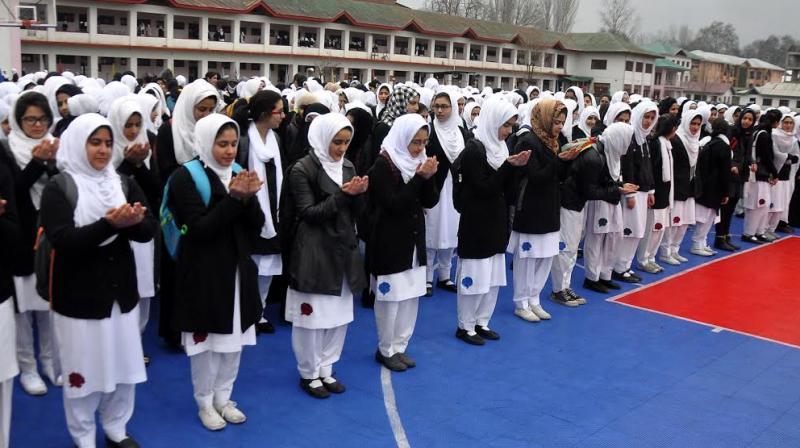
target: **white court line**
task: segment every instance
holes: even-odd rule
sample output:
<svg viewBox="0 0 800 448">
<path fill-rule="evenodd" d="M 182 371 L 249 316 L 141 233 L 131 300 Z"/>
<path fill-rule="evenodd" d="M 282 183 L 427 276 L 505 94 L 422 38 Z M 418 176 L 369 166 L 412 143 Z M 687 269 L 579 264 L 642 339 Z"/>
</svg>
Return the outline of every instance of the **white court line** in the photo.
<svg viewBox="0 0 800 448">
<path fill-rule="evenodd" d="M 617 301 L 626 296 L 652 287 L 664 282 L 684 275 L 712 264 L 720 262 L 729 258 L 784 242 L 792 238 L 800 238 L 800 237 L 792 234 L 773 243 L 758 245 L 754 247 L 736 252 L 690 268 L 639 288 L 627 291 L 611 298 L 605 299 L 608 302 L 674 318 L 713 328 L 711 330 L 727 331 L 791 347 L 800 349 L 800 346 L 750 333 L 726 327 L 719 326 L 664 312 Z"/>
<path fill-rule="evenodd" d="M 384 404 L 394 437 L 398 448 L 411 448 L 403 426 L 400 417 L 396 404 L 395 396 L 391 380 L 391 371 L 384 366 L 381 366 L 381 382 L 384 399 Z"/>
</svg>

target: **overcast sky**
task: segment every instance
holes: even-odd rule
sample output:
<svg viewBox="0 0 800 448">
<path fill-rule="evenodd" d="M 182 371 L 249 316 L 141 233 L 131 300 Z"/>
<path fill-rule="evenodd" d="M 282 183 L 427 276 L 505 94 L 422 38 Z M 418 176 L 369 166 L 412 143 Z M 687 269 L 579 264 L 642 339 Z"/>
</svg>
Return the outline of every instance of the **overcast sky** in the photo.
<svg viewBox="0 0 800 448">
<path fill-rule="evenodd" d="M 645 31 L 650 30 L 667 29 L 672 24 L 687 24 L 696 30 L 705 26 L 715 20 L 732 23 L 737 29 L 741 46 L 772 34 L 791 34 L 796 38 L 800 38 L 798 27 L 798 0 L 633 0 L 632 3 L 637 7 L 640 18 L 640 28 Z M 599 11 L 603 0 L 581 0 L 581 7 L 578 13 L 573 31 L 580 32 L 599 31 Z M 401 0 L 400 3 L 413 7 L 420 7 L 425 4 L 424 0 Z"/>
</svg>

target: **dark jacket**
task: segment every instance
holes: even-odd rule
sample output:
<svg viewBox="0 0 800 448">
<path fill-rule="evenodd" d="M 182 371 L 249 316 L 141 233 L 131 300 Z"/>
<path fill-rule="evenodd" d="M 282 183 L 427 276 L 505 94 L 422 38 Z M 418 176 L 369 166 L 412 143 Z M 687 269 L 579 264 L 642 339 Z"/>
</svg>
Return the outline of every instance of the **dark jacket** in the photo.
<svg viewBox="0 0 800 448">
<path fill-rule="evenodd" d="M 329 178 L 315 154 L 311 152 L 293 166 L 289 173 L 289 186 L 291 190 L 291 204 L 294 208 L 298 223 L 291 250 L 290 264 L 288 271 L 290 288 L 300 292 L 340 296 L 344 279 L 348 282 L 351 291 L 357 292 L 366 288 L 366 278 L 354 227 L 356 221 L 364 206 L 364 195 L 353 197 L 342 192 L 340 187 Z M 354 165 L 345 159 L 343 170 L 343 183 L 350 181 L 355 175 Z"/>
<path fill-rule="evenodd" d="M 573 140 L 583 139 L 588 137 L 582 129 L 577 125 L 575 125 L 574 127 L 573 125 L 572 136 Z"/>
<path fill-rule="evenodd" d="M 438 190 L 442 190 L 443 187 L 451 167 L 451 163 L 447 157 L 435 131 L 434 124 L 430 123 L 430 129 L 429 142 L 426 148 L 426 153 L 428 157 L 436 156 L 439 163 L 437 172 L 434 176 Z M 459 128 L 465 143 L 469 140 L 467 133 L 463 128 L 459 127 Z"/>
<path fill-rule="evenodd" d="M 65 316 L 83 319 L 102 319 L 110 317 L 114 302 L 118 303 L 122 313 L 130 312 L 138 303 L 136 268 L 130 241 L 143 242 L 151 241 L 157 229 L 157 221 L 149 209 L 144 221 L 137 225 L 123 229 L 115 229 L 109 222 L 102 218 L 92 224 L 76 227 L 73 217 L 75 211 L 68 202 L 65 193 L 53 182 L 49 182 L 42 195 L 41 219 L 47 236 L 55 251 L 51 259 L 53 263 L 51 305 L 53 310 Z M 136 183 L 121 175 L 122 181 L 128 183 L 127 201 L 131 204 L 136 202 L 147 203 L 144 195 Z M 99 245 L 116 234 L 115 240 L 103 246 Z"/>
<path fill-rule="evenodd" d="M 728 197 L 730 177 L 730 146 L 720 138 L 714 138 L 699 152 L 696 170 L 696 193 L 695 197 L 696 203 L 712 209 L 719 209 L 723 198 Z"/>
<path fill-rule="evenodd" d="M 383 141 L 388 134 L 391 127 L 382 121 L 378 121 L 373 129 L 371 141 L 372 146 L 368 158 L 365 158 L 365 163 L 369 164 L 370 167 L 377 159 L 381 151 L 381 146 Z"/>
<path fill-rule="evenodd" d="M 626 154 L 621 157 L 621 172 L 624 182 L 635 184 L 639 186 L 638 192 L 648 192 L 654 190 L 654 177 L 651 158 L 652 152 L 647 139 L 642 145 L 638 145 L 634 137 L 632 139 Z"/>
<path fill-rule="evenodd" d="M 211 184 L 211 195 L 208 208 L 203 202 L 187 169 L 180 167 L 170 182 L 170 205 L 175 215 L 176 223 L 188 229 L 181 239 L 176 265 L 173 324 L 176 330 L 187 332 L 205 332 L 223 334 L 230 334 L 232 330 L 236 274 L 238 270 L 240 295 L 240 317 L 242 331 L 258 322 L 263 311 L 258 289 L 257 268 L 251 257 L 253 253 L 253 241 L 263 225 L 264 216 L 254 197 L 246 203 L 231 197 L 216 174 L 209 169 L 205 170 Z"/>
<path fill-rule="evenodd" d="M 655 201 L 652 209 L 664 209 L 670 206 L 669 201 L 671 183 L 662 181 L 662 175 L 663 162 L 659 138 L 648 139 L 650 151 L 650 158 L 652 169 L 655 194 L 654 192 L 654 196 Z M 669 159 L 665 162 L 669 163 Z"/>
<path fill-rule="evenodd" d="M 575 178 L 578 192 L 586 201 L 593 200 L 601 200 L 615 205 L 619 203 L 621 196 L 619 189 L 622 185 L 614 180 L 609 173 L 603 143 L 598 141 L 594 148 L 588 149 L 581 154 L 576 161 L 580 161 L 578 168 L 578 174 Z"/>
<path fill-rule="evenodd" d="M 277 166 L 274 159 L 264 163 L 266 179 L 261 179 L 264 183 L 269 198 L 271 219 L 276 232 L 279 230 L 278 221 L 278 210 L 279 198 L 277 194 L 278 189 L 277 178 Z M 281 243 L 279 234 L 270 239 L 261 238 L 259 229 L 258 235 L 254 239 L 253 253 L 259 255 L 272 255 L 281 253 Z M 251 170 L 254 168 L 249 165 L 249 159 L 250 143 L 248 135 L 245 131 L 240 137 L 236 159 L 237 163 L 245 169 Z M 279 135 L 275 135 L 278 144 L 281 161 L 285 160 L 283 149 Z M 282 169 L 287 168 L 282 163 Z"/>
<path fill-rule="evenodd" d="M 730 192 L 729 197 L 737 197 L 741 196 L 742 185 L 748 180 L 749 172 L 749 167 L 746 163 L 746 159 L 745 154 L 749 149 L 752 142 L 752 134 L 743 134 L 739 135 L 733 135 L 730 139 L 731 153 L 730 168 L 736 167 L 739 174 L 735 175 L 732 172 L 730 177 L 731 185 L 729 189 Z"/>
<path fill-rule="evenodd" d="M 369 233 L 370 237 L 367 243 L 367 256 L 369 272 L 376 276 L 402 272 L 412 268 L 412 258 L 415 248 L 418 266 L 426 265 L 426 242 L 424 208 L 433 208 L 439 200 L 439 192 L 433 178 L 426 180 L 418 175 L 413 176 L 408 183 L 404 183 L 401 174 L 386 154 L 382 153 L 376 161 L 370 173 L 369 200 L 370 222 L 373 227 Z"/>
<path fill-rule="evenodd" d="M 13 273 L 13 262 L 15 258 L 15 251 L 6 249 L 13 247 L 20 237 L 19 226 L 19 217 L 16 210 L 16 202 L 13 181 L 10 172 L 5 163 L 0 162 L 0 200 L 6 200 L 5 212 L 0 215 L 0 247 L 4 248 L 0 253 L 0 303 L 4 302 L 14 294 Z"/>
<path fill-rule="evenodd" d="M 460 215 L 458 237 L 458 256 L 467 259 L 485 259 L 505 252 L 508 242 L 508 205 L 505 193 L 514 176 L 514 168 L 505 161 L 496 171 L 489 165 L 484 145 L 475 138 L 467 141 L 463 156 L 461 167 L 462 186 L 461 195 L 462 210 Z"/>
<path fill-rule="evenodd" d="M 764 129 L 763 132 L 756 130 L 753 135 L 755 147 L 755 160 L 752 160 L 752 152 L 750 147 L 746 149 L 745 154 L 748 165 L 753 163 L 757 163 L 756 180 L 766 182 L 773 178 L 778 178 L 778 171 L 774 165 L 774 158 L 772 137 L 771 133 L 771 129 Z"/>
<path fill-rule="evenodd" d="M 533 132 L 526 134 L 519 139 L 516 148 L 517 153 L 530 149 L 531 153 L 527 166 L 521 169 L 525 174 L 522 181 L 521 193 L 516 202 L 516 210 L 512 227 L 514 231 L 527 234 L 544 234 L 560 230 L 560 193 L 559 183 L 567 177 L 567 164 L 563 163 Z"/>
<path fill-rule="evenodd" d="M 20 234 L 19 238 L 14 246 L 15 258 L 13 265 L 13 272 L 15 276 L 26 276 L 34 273 L 34 253 L 33 248 L 35 244 L 38 226 L 39 214 L 35 207 L 30 194 L 31 187 L 43 176 L 51 177 L 57 175 L 58 171 L 53 163 L 44 163 L 32 158 L 24 169 L 20 169 L 6 141 L 2 141 L 0 145 L 0 163 L 4 163 L 9 170 L 13 179 Z"/>
<path fill-rule="evenodd" d="M 685 147 L 680 137 L 676 136 L 671 141 L 673 146 L 672 150 L 673 162 L 673 174 L 674 200 L 679 201 L 684 201 L 690 198 L 694 197 L 694 179 L 692 175 L 689 156 Z"/>
<path fill-rule="evenodd" d="M 157 140 L 156 158 L 158 167 L 158 172 L 161 178 L 162 185 L 166 185 L 170 176 L 179 166 L 175 155 L 174 144 L 171 120 L 164 122 L 159 129 Z"/>
</svg>

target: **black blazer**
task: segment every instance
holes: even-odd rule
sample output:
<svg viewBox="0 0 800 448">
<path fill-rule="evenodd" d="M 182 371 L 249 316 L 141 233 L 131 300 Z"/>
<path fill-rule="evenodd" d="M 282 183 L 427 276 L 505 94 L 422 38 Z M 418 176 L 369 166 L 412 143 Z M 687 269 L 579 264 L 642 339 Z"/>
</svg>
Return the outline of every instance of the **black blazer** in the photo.
<svg viewBox="0 0 800 448">
<path fill-rule="evenodd" d="M 9 170 L 4 162 L 0 162 L 0 200 L 6 200 L 5 211 L 0 217 L 0 247 L 4 248 L 0 253 L 0 303 L 2 303 L 14 294 L 13 273 L 13 262 L 15 258 L 15 251 L 7 249 L 13 247 L 19 239 L 20 235 L 19 228 L 19 217 L 16 210 L 16 204 L 13 180 Z"/>
<path fill-rule="evenodd" d="M 270 203 L 270 214 L 276 233 L 280 230 L 278 224 L 278 210 L 279 198 L 277 195 L 277 166 L 274 159 L 264 163 L 266 179 L 261 179 L 264 183 Z M 253 253 L 259 255 L 272 255 L 281 253 L 281 243 L 279 234 L 272 238 L 268 239 L 262 238 L 259 231 L 254 241 Z M 249 159 L 250 143 L 249 138 L 245 132 L 240 138 L 238 145 L 238 149 L 236 160 L 239 165 L 250 171 L 254 168 L 249 165 Z M 276 132 L 276 137 L 279 149 L 279 156 L 282 162 L 286 160 L 280 138 Z M 287 169 L 286 165 L 282 165 L 282 169 Z"/>
<path fill-rule="evenodd" d="M 574 162 L 578 162 L 578 174 L 575 178 L 578 191 L 585 200 L 600 200 L 617 205 L 620 201 L 621 195 L 619 191 L 621 184 L 613 180 L 608 170 L 607 161 L 602 142 L 597 142 L 594 148 L 589 149 L 583 152 Z"/>
<path fill-rule="evenodd" d="M 508 203 L 506 197 L 507 186 L 514 178 L 514 168 L 505 161 L 496 171 L 489 165 L 484 145 L 477 139 L 469 139 L 463 153 L 461 169 L 462 185 L 461 193 L 462 210 L 460 216 L 458 236 L 458 256 L 467 259 L 485 259 L 505 252 L 509 239 L 508 222 Z"/>
<path fill-rule="evenodd" d="M 451 163 L 447 157 L 435 131 L 434 123 L 430 123 L 430 129 L 429 142 L 426 148 L 426 153 L 428 157 L 436 156 L 439 163 L 437 172 L 434 176 L 438 189 L 441 191 L 451 167 Z M 467 133 L 464 129 L 459 127 L 458 129 L 461 133 L 465 143 L 469 140 Z"/>
<path fill-rule="evenodd" d="M 158 132 L 156 150 L 156 157 L 158 168 L 158 172 L 161 178 L 161 184 L 166 185 L 171 175 L 179 166 L 175 154 L 171 119 L 163 123 Z"/>
<path fill-rule="evenodd" d="M 408 183 L 404 183 L 401 174 L 386 154 L 382 153 L 376 161 L 370 173 L 369 200 L 370 222 L 373 227 L 369 233 L 370 237 L 367 243 L 367 256 L 369 272 L 376 276 L 402 272 L 411 268 L 413 252 L 416 248 L 417 261 L 420 266 L 426 265 L 426 242 L 424 208 L 433 208 L 439 200 L 439 192 L 433 178 L 427 180 L 415 174 Z"/>
<path fill-rule="evenodd" d="M 532 150 L 527 166 L 522 169 L 526 174 L 523 187 L 522 197 L 517 200 L 516 210 L 512 227 L 514 231 L 529 234 L 544 234 L 560 230 L 560 193 L 559 183 L 567 177 L 567 167 L 534 133 L 530 132 L 521 137 L 516 148 L 517 153 L 527 150 Z"/>
<path fill-rule="evenodd" d="M 719 138 L 713 138 L 699 153 L 696 171 L 696 203 L 712 209 L 719 209 L 723 198 L 728 196 L 730 177 L 730 146 Z"/>
<path fill-rule="evenodd" d="M 669 198 L 671 187 L 671 183 L 662 181 L 662 170 L 664 161 L 661 153 L 660 140 L 657 138 L 649 139 L 650 155 L 650 160 L 652 168 L 654 188 L 655 192 L 654 195 L 655 201 L 652 209 L 664 209 L 669 207 Z"/>
<path fill-rule="evenodd" d="M 654 177 L 651 158 L 652 156 L 652 151 L 649 145 L 649 140 L 646 139 L 642 145 L 637 144 L 635 138 L 632 138 L 626 154 L 621 157 L 621 172 L 624 182 L 635 184 L 639 186 L 638 192 L 648 192 L 654 190 Z"/>
<path fill-rule="evenodd" d="M 573 125 L 572 136 L 573 140 L 583 139 L 588 137 L 582 129 L 577 125 L 575 125 L 574 127 Z"/>
<path fill-rule="evenodd" d="M 223 334 L 230 334 L 232 329 L 235 287 L 235 277 L 238 271 L 240 286 L 240 318 L 242 331 L 258 322 L 263 311 L 258 289 L 257 268 L 251 257 L 254 238 L 263 226 L 264 216 L 256 200 L 252 198 L 246 203 L 236 199 L 229 195 L 217 175 L 209 169 L 205 169 L 211 184 L 211 196 L 208 208 L 203 202 L 187 169 L 181 166 L 170 182 L 170 203 L 178 225 L 187 227 L 187 233 L 181 238 L 176 265 L 174 293 L 174 310 L 172 321 L 175 330 L 186 332 L 205 332 Z"/>
<path fill-rule="evenodd" d="M 774 165 L 774 158 L 772 137 L 770 129 L 764 129 L 764 132 L 755 131 L 753 135 L 756 147 L 756 161 L 749 160 L 748 164 L 757 163 L 756 181 L 769 181 L 770 178 L 778 178 L 779 174 Z M 746 157 L 751 160 L 751 148 L 745 148 Z"/>
<path fill-rule="evenodd" d="M 288 271 L 290 287 L 299 292 L 340 296 L 344 278 L 348 282 L 351 291 L 358 292 L 366 288 L 366 277 L 355 231 L 355 223 L 364 207 L 363 195 L 352 197 L 342 192 L 340 187 L 329 178 L 315 154 L 311 152 L 293 166 L 289 174 L 289 186 L 291 193 L 291 201 L 298 223 L 292 246 Z M 352 163 L 345 159 L 343 170 L 343 184 L 355 177 L 355 169 Z"/>
<path fill-rule="evenodd" d="M 89 225 L 76 227 L 73 217 L 74 211 L 68 202 L 65 193 L 52 181 L 46 186 L 42 197 L 41 218 L 47 237 L 55 251 L 53 257 L 51 306 L 53 310 L 65 316 L 83 319 L 102 319 L 110 317 L 114 302 L 118 303 L 123 314 L 129 312 L 138 304 L 136 267 L 129 241 L 144 242 L 151 241 L 159 225 L 149 209 L 143 223 L 124 229 L 115 229 L 104 217 Z M 121 180 L 128 183 L 127 203 L 146 203 L 146 198 L 137 184 L 122 175 Z M 115 240 L 101 247 L 102 242 L 115 235 Z"/>
<path fill-rule="evenodd" d="M 673 167 L 674 200 L 680 201 L 684 201 L 690 198 L 694 197 L 694 178 L 692 178 L 689 157 L 680 137 L 676 136 L 671 140 L 672 145 Z"/>
</svg>

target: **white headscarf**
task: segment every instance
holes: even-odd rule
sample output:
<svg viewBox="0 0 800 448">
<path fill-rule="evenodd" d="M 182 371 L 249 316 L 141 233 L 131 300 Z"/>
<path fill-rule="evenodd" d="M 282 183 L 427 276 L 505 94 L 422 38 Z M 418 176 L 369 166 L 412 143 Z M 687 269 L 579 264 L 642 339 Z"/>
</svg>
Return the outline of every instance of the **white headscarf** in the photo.
<svg viewBox="0 0 800 448">
<path fill-rule="evenodd" d="M 148 142 L 146 130 L 147 130 L 146 120 L 149 120 L 150 115 L 142 110 L 137 95 L 131 94 L 117 99 L 112 105 L 108 115 L 108 120 L 111 125 L 114 142 L 111 161 L 114 168 L 118 168 L 124 160 L 124 152 L 127 147 L 138 143 L 147 144 Z M 124 136 L 125 125 L 127 121 L 134 114 L 139 114 L 141 118 L 141 127 L 139 133 L 135 136 L 133 140 L 129 140 Z M 144 162 L 149 168 L 149 157 L 147 157 Z"/>
<path fill-rule="evenodd" d="M 534 85 L 531 85 L 527 87 L 526 92 L 527 98 L 525 99 L 529 101 L 531 100 L 530 96 L 531 94 L 534 90 L 538 93 L 540 93 L 540 89 L 539 87 Z"/>
<path fill-rule="evenodd" d="M 160 86 L 156 83 L 147 83 L 144 88 L 140 90 L 139 94 L 142 95 L 148 94 L 157 98 L 160 106 L 159 115 L 156 121 L 156 128 L 160 127 L 162 123 L 162 116 L 165 115 L 170 116 L 171 114 L 169 109 L 166 103 L 166 97 L 163 91 Z"/>
<path fill-rule="evenodd" d="M 571 99 L 564 99 L 560 101 L 566 106 L 566 116 L 564 124 L 562 128 L 561 132 L 567 139 L 570 143 L 573 139 L 572 137 L 573 125 L 574 125 L 573 114 L 575 110 L 578 106 L 577 102 Z"/>
<path fill-rule="evenodd" d="M 647 129 L 642 126 L 642 121 L 645 115 L 650 112 L 655 112 L 656 118 L 658 114 L 658 108 L 655 103 L 648 101 L 642 101 L 635 106 L 632 112 L 631 123 L 634 128 L 634 137 L 638 146 L 643 145 L 646 139 L 650 134 L 656 125 L 656 120 L 655 118 Z"/>
<path fill-rule="evenodd" d="M 154 122 L 151 118 L 151 114 L 155 108 L 160 107 L 158 98 L 152 95 L 147 94 L 145 95 L 136 95 L 137 99 L 144 114 L 143 119 L 145 122 L 145 126 L 146 130 L 151 132 L 157 136 L 158 131 L 155 120 Z M 156 121 L 160 120 L 160 116 L 157 111 Z"/>
<path fill-rule="evenodd" d="M 174 149 L 176 161 L 180 164 L 186 163 L 197 156 L 195 144 L 195 127 L 196 121 L 194 117 L 194 107 L 203 100 L 213 96 L 219 105 L 220 101 L 217 89 L 203 79 L 199 79 L 184 87 L 176 103 L 173 112 L 172 128 L 173 134 Z"/>
<path fill-rule="evenodd" d="M 465 142 L 459 125 L 462 124 L 461 118 L 458 112 L 457 95 L 452 92 L 446 92 L 451 103 L 450 116 L 442 122 L 438 118 L 434 118 L 434 129 L 438 140 L 441 145 L 446 156 L 451 164 L 465 148 Z"/>
<path fill-rule="evenodd" d="M 74 179 L 78 192 L 78 199 L 73 215 L 75 226 L 80 227 L 92 224 L 105 216 L 109 210 L 125 204 L 126 199 L 122 189 L 120 176 L 116 172 L 111 163 L 107 164 L 105 168 L 99 171 L 92 167 L 89 161 L 86 149 L 87 140 L 99 128 L 105 126 L 110 128 L 110 122 L 99 114 L 89 113 L 77 117 L 63 133 L 59 150 L 57 154 L 59 166 Z M 104 241 L 101 245 L 107 244 L 115 239 L 116 235 Z"/>
<path fill-rule="evenodd" d="M 579 129 L 584 132 L 587 138 L 592 136 L 592 130 L 586 125 L 586 121 L 589 117 L 594 116 L 599 122 L 600 118 L 599 112 L 597 108 L 593 106 L 589 106 L 584 109 L 579 118 L 579 122 L 577 124 Z"/>
<path fill-rule="evenodd" d="M 200 160 L 217 175 L 227 191 L 229 191 L 229 186 L 232 178 L 233 166 L 224 166 L 218 163 L 213 155 L 214 142 L 221 127 L 228 123 L 234 124 L 238 137 L 239 131 L 238 124 L 230 118 L 222 114 L 213 113 L 197 121 L 195 128 L 197 151 Z"/>
<path fill-rule="evenodd" d="M 576 97 L 575 101 L 577 105 L 578 115 L 582 114 L 584 107 L 584 92 L 580 87 L 576 86 L 569 87 L 566 91 L 573 91 Z"/>
<path fill-rule="evenodd" d="M 114 81 L 107 84 L 103 89 L 100 95 L 99 102 L 100 113 L 105 116 L 107 116 L 112 105 L 118 98 L 128 95 L 131 93 L 128 87 L 118 81 Z"/>
<path fill-rule="evenodd" d="M 600 137 L 600 141 L 604 144 L 604 150 L 609 173 L 614 181 L 620 182 L 621 178 L 621 165 L 620 160 L 622 156 L 626 154 L 634 132 L 633 126 L 620 122 L 609 124 Z"/>
<path fill-rule="evenodd" d="M 10 105 L 3 101 L 0 101 L 0 123 L 4 122 L 9 118 L 9 114 L 11 109 Z M 0 140 L 5 141 L 9 138 L 4 132 L 0 131 Z"/>
<path fill-rule="evenodd" d="M 8 118 L 11 131 L 8 137 L 9 146 L 16 162 L 19 168 L 23 169 L 33 160 L 32 149 L 44 140 L 52 141 L 54 138 L 48 131 L 42 138 L 34 139 L 27 136 L 22 129 L 21 124 L 16 122 L 16 110 L 19 100 L 35 93 L 31 91 L 24 91 L 17 99 L 11 107 Z M 41 201 L 41 195 L 47 182 L 47 175 L 43 174 L 33 185 L 29 191 L 34 206 L 38 211 Z"/>
<path fill-rule="evenodd" d="M 259 78 L 251 78 L 245 82 L 240 95 L 243 98 L 248 99 L 254 95 L 260 90 L 262 89 L 262 80 Z"/>
<path fill-rule="evenodd" d="M 376 116 L 380 117 L 380 113 L 387 105 L 390 98 L 391 98 L 393 89 L 391 85 L 387 83 L 382 83 L 378 88 L 375 93 L 377 99 Z M 380 91 L 383 87 L 387 89 L 389 94 L 386 100 L 382 102 L 380 101 L 379 96 Z"/>
<path fill-rule="evenodd" d="M 280 154 L 280 150 L 274 130 L 268 129 L 265 140 L 263 140 L 256 126 L 255 122 L 251 122 L 248 129 L 249 149 L 249 158 L 248 162 L 250 169 L 257 173 L 259 179 L 266 181 L 261 189 L 256 193 L 256 197 L 263 212 L 265 217 L 265 222 L 261 230 L 261 238 L 270 239 L 277 235 L 272 218 L 270 199 L 269 198 L 265 163 L 274 160 L 276 177 L 276 198 L 280 198 L 283 175 L 283 168 Z"/>
<path fill-rule="evenodd" d="M 187 79 L 185 76 L 181 75 L 177 75 L 175 78 L 176 81 L 180 87 L 183 87 L 187 85 Z"/>
<path fill-rule="evenodd" d="M 610 105 L 606 113 L 604 120 L 604 125 L 608 126 L 615 122 L 616 118 L 622 113 L 627 111 L 631 112 L 630 106 L 626 103 L 622 102 L 618 102 Z"/>
<path fill-rule="evenodd" d="M 429 77 L 424 83 L 424 88 L 429 89 L 436 91 L 436 90 L 439 86 L 439 81 L 434 77 Z"/>
<path fill-rule="evenodd" d="M 363 93 L 363 101 L 367 106 L 372 107 L 377 107 L 378 102 L 377 99 L 375 92 L 369 91 Z"/>
<path fill-rule="evenodd" d="M 341 187 L 343 183 L 343 170 L 344 156 L 337 161 L 330 156 L 329 147 L 331 142 L 338 132 L 344 129 L 348 129 L 353 133 L 353 127 L 350 122 L 344 115 L 333 113 L 329 113 L 316 117 L 309 127 L 308 136 L 309 143 L 329 178 Z"/>
<path fill-rule="evenodd" d="M 9 94 L 13 93 L 17 94 L 21 93 L 19 86 L 15 83 L 7 81 L 0 83 L 0 98 L 2 98 Z"/>
<path fill-rule="evenodd" d="M 626 92 L 624 91 L 616 91 L 612 96 L 610 104 L 614 104 L 618 103 L 623 102 L 623 99 Z"/>
<path fill-rule="evenodd" d="M 124 75 L 123 77 L 122 75 L 120 82 L 126 86 L 130 91 L 130 93 L 136 93 L 136 87 L 138 87 L 138 81 L 133 76 L 129 75 Z"/>
<path fill-rule="evenodd" d="M 342 90 L 342 94 L 343 93 L 347 99 L 347 103 L 359 102 L 363 103 L 363 96 L 364 92 L 359 89 L 351 87 L 347 88 Z"/>
<path fill-rule="evenodd" d="M 406 114 L 397 118 L 394 122 L 387 135 L 384 139 L 381 145 L 381 149 L 387 153 L 393 163 L 399 170 L 403 179 L 404 183 L 408 183 L 414 176 L 419 165 L 425 161 L 427 156 L 424 150 L 419 153 L 416 158 L 412 156 L 408 148 L 411 141 L 420 129 L 425 128 L 430 132 L 430 127 L 422 116 L 418 114 Z"/>
<path fill-rule="evenodd" d="M 691 168 L 696 166 L 699 153 L 700 143 L 700 130 L 698 130 L 697 134 L 691 134 L 690 129 L 690 122 L 697 117 L 700 117 L 704 122 L 705 120 L 702 110 L 696 109 L 685 109 L 682 115 L 680 124 L 677 131 L 677 135 L 681 140 L 688 154 Z"/>
<path fill-rule="evenodd" d="M 478 116 L 474 121 L 472 118 L 472 111 L 477 107 L 481 107 L 477 103 L 473 101 L 466 104 L 462 115 L 468 131 L 472 131 L 477 125 Z"/>
<path fill-rule="evenodd" d="M 85 94 L 80 94 L 70 97 L 67 101 L 69 113 L 75 117 L 88 113 L 99 113 L 99 105 L 96 99 L 91 95 L 84 93 Z"/>
<path fill-rule="evenodd" d="M 61 118 L 59 111 L 56 93 L 58 89 L 67 84 L 73 84 L 70 80 L 62 76 L 52 76 L 46 80 L 44 85 L 45 89 L 45 94 L 48 100 L 54 119 L 53 125 L 58 122 Z"/>
<path fill-rule="evenodd" d="M 738 106 L 732 106 L 725 111 L 724 115 L 724 119 L 732 126 L 736 124 L 734 118 L 734 114 L 741 108 Z"/>
<path fill-rule="evenodd" d="M 481 116 L 480 124 L 475 132 L 475 137 L 485 146 L 487 161 L 493 169 L 498 170 L 509 156 L 508 147 L 504 141 L 499 139 L 499 128 L 513 117 L 517 115 L 517 110 L 509 103 L 498 97 L 494 97 L 484 101 L 481 111 Z"/>
<path fill-rule="evenodd" d="M 789 154 L 796 154 L 797 150 L 798 141 L 794 131 L 796 125 L 796 121 L 795 117 L 789 114 L 784 114 L 781 119 L 780 124 L 777 128 L 772 128 L 773 154 L 773 162 L 776 170 L 780 171 L 787 159 Z M 785 132 L 782 128 L 782 122 L 788 118 L 792 119 L 793 123 L 793 128 L 792 132 Z"/>
</svg>

